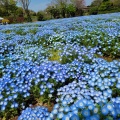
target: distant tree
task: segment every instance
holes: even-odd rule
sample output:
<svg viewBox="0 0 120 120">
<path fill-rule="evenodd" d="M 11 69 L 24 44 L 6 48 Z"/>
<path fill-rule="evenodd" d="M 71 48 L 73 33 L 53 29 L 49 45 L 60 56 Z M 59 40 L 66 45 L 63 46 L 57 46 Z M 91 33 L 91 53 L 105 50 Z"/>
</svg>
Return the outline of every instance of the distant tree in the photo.
<svg viewBox="0 0 120 120">
<path fill-rule="evenodd" d="M 106 13 L 115 12 L 119 12 L 120 10 L 120 0 L 94 0 L 91 5 L 90 8 L 90 14 Z"/>
<path fill-rule="evenodd" d="M 23 14 L 23 9 L 20 7 L 18 7 L 16 11 L 17 16 L 22 17 L 24 13 Z"/>
<path fill-rule="evenodd" d="M 35 12 L 32 10 L 30 10 L 30 15 L 35 16 L 36 16 L 36 12 Z"/>
<path fill-rule="evenodd" d="M 91 14 L 94 15 L 98 14 L 98 7 L 97 6 L 95 7 L 91 7 L 89 11 L 90 16 Z"/>
<path fill-rule="evenodd" d="M 75 16 L 76 8 L 73 4 L 69 4 L 67 7 L 67 16 L 70 17 L 70 16 L 74 17 Z"/>
<path fill-rule="evenodd" d="M 27 16 L 27 21 L 30 22 L 32 21 L 30 14 L 29 7 L 31 0 L 18 0 L 18 1 L 25 12 Z"/>
<path fill-rule="evenodd" d="M 14 0 L 0 0 L 0 8 L 1 10 L 4 14 L 4 16 L 8 16 L 12 14 L 16 15 L 15 14 L 15 12 L 17 8 L 16 3 L 18 3 Z"/>
<path fill-rule="evenodd" d="M 79 15 L 83 15 L 83 10 L 82 10 L 85 6 L 85 0 L 71 0 L 72 4 L 76 7 L 76 14 Z"/>
<path fill-rule="evenodd" d="M 57 9 L 58 7 L 62 17 L 65 18 L 66 16 L 67 11 L 66 7 L 67 9 L 68 0 L 52 0 L 53 5 L 56 6 Z"/>
<path fill-rule="evenodd" d="M 104 0 L 94 0 L 91 4 L 90 6 L 93 7 L 99 7 L 103 1 Z"/>
<path fill-rule="evenodd" d="M 98 10 L 103 1 L 104 0 L 95 0 L 91 3 L 90 7 L 89 14 L 93 14 L 94 15 L 98 14 Z"/>
<path fill-rule="evenodd" d="M 37 11 L 37 17 L 38 21 L 43 21 L 44 19 L 44 12 L 43 11 L 39 11 L 38 13 Z"/>
<path fill-rule="evenodd" d="M 55 6 L 48 6 L 46 9 L 46 10 L 49 14 L 50 12 L 51 18 L 59 18 L 60 17 L 60 13 L 59 8 L 58 8 Z"/>
<path fill-rule="evenodd" d="M 85 0 L 73 0 L 74 3 L 77 9 L 82 9 L 85 5 Z"/>
<path fill-rule="evenodd" d="M 113 5 L 111 1 L 109 0 L 103 0 L 103 1 L 100 6 L 98 10 L 101 14 L 101 11 L 110 11 L 112 9 Z"/>
<path fill-rule="evenodd" d="M 120 7 L 120 0 L 111 0 L 111 1 L 115 7 Z"/>
</svg>

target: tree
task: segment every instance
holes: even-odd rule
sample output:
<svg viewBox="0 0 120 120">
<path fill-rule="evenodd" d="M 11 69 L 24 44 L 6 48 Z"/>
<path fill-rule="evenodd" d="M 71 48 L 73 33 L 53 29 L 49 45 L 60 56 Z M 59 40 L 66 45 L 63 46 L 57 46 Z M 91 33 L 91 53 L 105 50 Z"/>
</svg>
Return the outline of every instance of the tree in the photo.
<svg viewBox="0 0 120 120">
<path fill-rule="evenodd" d="M 0 0 L 0 7 L 4 14 L 4 16 L 8 16 L 12 14 L 16 15 L 15 14 L 15 12 L 17 8 L 16 4 L 18 3 L 14 0 Z"/>
<path fill-rule="evenodd" d="M 111 0 L 111 1 L 115 7 L 120 7 L 120 0 Z"/>
<path fill-rule="evenodd" d="M 85 1 L 83 0 L 74 0 L 76 8 L 78 9 L 82 9 L 85 5 Z"/>
<path fill-rule="evenodd" d="M 90 6 L 93 7 L 99 7 L 103 1 L 104 0 L 94 0 L 91 4 Z"/>
<path fill-rule="evenodd" d="M 76 7 L 76 14 L 79 15 L 83 15 L 83 10 L 82 10 L 85 6 L 85 0 L 71 0 L 72 4 Z"/>
<path fill-rule="evenodd" d="M 18 1 L 22 7 L 25 12 L 27 16 L 27 21 L 30 22 L 32 21 L 30 14 L 29 7 L 31 0 L 18 0 Z"/>
<path fill-rule="evenodd" d="M 39 11 L 38 13 L 37 11 L 37 17 L 38 21 L 43 21 L 44 19 L 44 12 L 43 11 Z"/>
<path fill-rule="evenodd" d="M 67 10 L 66 10 L 68 2 L 68 0 L 53 0 L 52 2 L 53 6 L 57 6 L 55 7 L 59 9 L 62 16 L 64 19 L 66 16 Z"/>
<path fill-rule="evenodd" d="M 18 7 L 16 11 L 17 16 L 22 17 L 23 17 L 23 13 L 24 15 L 23 10 L 21 7 Z"/>
<path fill-rule="evenodd" d="M 67 7 L 67 16 L 70 17 L 70 16 L 74 17 L 75 16 L 76 8 L 73 4 L 69 4 Z"/>
<path fill-rule="evenodd" d="M 95 0 L 91 3 L 90 8 L 91 6 L 89 13 L 89 14 L 93 14 L 94 15 L 98 14 L 98 10 L 103 1 L 104 0 Z"/>
<path fill-rule="evenodd" d="M 103 0 L 103 1 L 100 6 L 98 10 L 99 10 L 99 13 L 104 13 L 105 12 L 106 13 L 109 11 L 111 11 L 113 6 L 112 2 L 109 0 Z M 104 12 L 103 12 L 103 11 L 104 11 Z"/>
<path fill-rule="evenodd" d="M 52 17 L 55 18 L 59 18 L 60 16 L 59 8 L 58 8 L 55 6 L 48 6 L 46 10 L 47 12 L 51 14 L 51 19 Z"/>
</svg>

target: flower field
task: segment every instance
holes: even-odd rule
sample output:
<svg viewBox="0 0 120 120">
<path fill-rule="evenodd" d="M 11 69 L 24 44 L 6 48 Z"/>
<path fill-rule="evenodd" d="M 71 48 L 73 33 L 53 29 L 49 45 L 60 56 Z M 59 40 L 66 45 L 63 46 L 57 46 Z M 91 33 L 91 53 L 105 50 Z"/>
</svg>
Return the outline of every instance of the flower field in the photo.
<svg viewBox="0 0 120 120">
<path fill-rule="evenodd" d="M 18 116 L 17 120 L 120 120 L 120 13 L 114 13 L 110 14 L 105 14 L 89 16 L 69 18 L 39 22 L 22 24 L 1 25 L 0 28 L 0 118 L 3 120 L 15 119 L 14 117 Z"/>
</svg>

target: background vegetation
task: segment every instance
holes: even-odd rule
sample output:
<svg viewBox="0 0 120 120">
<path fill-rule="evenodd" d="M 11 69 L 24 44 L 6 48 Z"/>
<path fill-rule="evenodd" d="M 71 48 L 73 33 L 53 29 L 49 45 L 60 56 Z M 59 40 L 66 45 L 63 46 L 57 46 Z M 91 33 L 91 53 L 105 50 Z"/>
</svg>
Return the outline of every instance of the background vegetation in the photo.
<svg viewBox="0 0 120 120">
<path fill-rule="evenodd" d="M 89 15 L 93 15 L 105 13 L 119 12 L 120 10 L 120 0 L 94 0 L 91 4 L 90 6 L 85 6 L 85 1 L 83 0 L 52 0 L 52 1 L 47 7 L 44 11 L 38 11 L 37 13 L 32 10 L 29 10 L 30 0 L 10 0 L 1 0 L 0 3 L 0 17 L 2 17 L 9 20 L 11 24 L 12 23 L 30 22 L 33 21 L 40 21 L 52 19 L 65 18 L 78 16 Z M 17 7 L 18 3 L 22 6 L 21 7 Z"/>
</svg>

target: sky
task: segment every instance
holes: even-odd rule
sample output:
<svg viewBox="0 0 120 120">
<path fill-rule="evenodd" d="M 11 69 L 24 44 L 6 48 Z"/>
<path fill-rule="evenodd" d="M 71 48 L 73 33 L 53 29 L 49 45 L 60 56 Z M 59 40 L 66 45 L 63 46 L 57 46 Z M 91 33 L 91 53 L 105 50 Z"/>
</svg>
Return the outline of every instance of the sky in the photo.
<svg viewBox="0 0 120 120">
<path fill-rule="evenodd" d="M 43 10 L 47 7 L 49 3 L 51 3 L 52 0 L 31 0 L 31 2 L 29 8 L 30 9 L 36 12 L 40 11 L 38 10 Z M 85 0 L 86 5 L 91 5 L 89 4 L 93 1 L 91 0 Z"/>
</svg>

